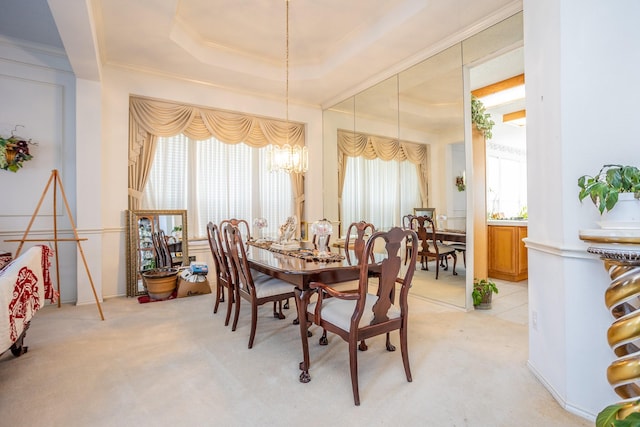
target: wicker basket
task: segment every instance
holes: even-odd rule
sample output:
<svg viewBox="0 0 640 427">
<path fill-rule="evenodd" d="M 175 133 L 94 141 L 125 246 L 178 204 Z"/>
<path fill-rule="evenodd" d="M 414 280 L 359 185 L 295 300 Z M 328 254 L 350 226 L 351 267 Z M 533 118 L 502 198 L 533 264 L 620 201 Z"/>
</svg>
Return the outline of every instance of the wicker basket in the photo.
<svg viewBox="0 0 640 427">
<path fill-rule="evenodd" d="M 178 270 L 173 268 L 160 268 L 142 272 L 143 282 L 150 298 L 156 300 L 166 299 L 176 290 L 177 282 Z"/>
<path fill-rule="evenodd" d="M 14 161 L 18 152 L 16 149 L 17 145 L 15 144 L 7 144 L 5 148 L 5 154 L 6 160 L 8 164 L 12 164 Z"/>
</svg>

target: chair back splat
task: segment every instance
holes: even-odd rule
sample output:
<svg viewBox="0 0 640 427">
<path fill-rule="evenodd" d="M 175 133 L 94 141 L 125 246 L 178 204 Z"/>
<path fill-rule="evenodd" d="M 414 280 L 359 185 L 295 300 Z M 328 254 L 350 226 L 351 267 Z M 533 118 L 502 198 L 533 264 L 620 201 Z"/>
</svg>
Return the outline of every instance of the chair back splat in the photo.
<svg viewBox="0 0 640 427">
<path fill-rule="evenodd" d="M 363 221 L 351 223 L 348 228 L 345 240 L 345 255 L 349 262 L 352 263 L 350 252 L 351 245 L 351 241 L 353 238 L 353 254 L 357 257 L 355 261 L 359 264 L 363 260 L 362 256 L 364 252 L 366 243 L 365 236 L 367 229 L 371 236 L 375 231 L 375 226 L 371 223 Z M 372 251 L 371 256 L 373 261 L 373 253 Z"/>
<path fill-rule="evenodd" d="M 357 291 L 339 291 L 326 284 L 318 282 L 311 283 L 311 288 L 318 289 L 317 301 L 308 305 L 307 316 L 309 320 L 344 339 L 349 345 L 349 356 L 354 403 L 359 406 L 360 402 L 358 383 L 357 346 L 358 341 L 382 334 L 387 334 L 386 349 L 393 352 L 395 348 L 390 342 L 388 333 L 395 330 L 399 330 L 401 353 L 407 381 L 412 381 L 407 348 L 408 294 L 414 274 L 417 254 L 414 250 L 411 256 L 411 262 L 406 268 L 402 268 L 401 249 L 408 239 L 418 239 L 415 231 L 397 227 L 386 232 L 374 232 L 367 241 L 363 251 Z M 400 289 L 398 301 L 396 301 L 396 289 L 399 285 Z"/>
<path fill-rule="evenodd" d="M 230 219 L 226 219 L 221 221 L 219 226 L 222 231 L 227 224 L 230 224 L 241 229 L 244 233 L 244 242 L 247 242 L 251 240 L 251 235 L 249 223 L 243 219 L 239 219 L 234 218 Z"/>
</svg>

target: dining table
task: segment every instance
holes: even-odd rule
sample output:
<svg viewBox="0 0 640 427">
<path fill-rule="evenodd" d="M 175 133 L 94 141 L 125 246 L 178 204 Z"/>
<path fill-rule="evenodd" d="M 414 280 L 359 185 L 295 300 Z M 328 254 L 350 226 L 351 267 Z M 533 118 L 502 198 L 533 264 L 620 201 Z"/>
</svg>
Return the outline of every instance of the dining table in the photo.
<svg viewBox="0 0 640 427">
<path fill-rule="evenodd" d="M 466 243 L 466 232 L 462 230 L 453 230 L 444 229 L 440 230 L 436 230 L 436 239 L 442 241 L 449 242 L 453 242 Z"/>
<path fill-rule="evenodd" d="M 297 317 L 293 322 L 299 324 L 303 358 L 299 365 L 301 371 L 299 381 L 307 384 L 311 379 L 309 372 L 310 362 L 309 358 L 307 309 L 311 295 L 316 291 L 309 287 L 312 282 L 321 282 L 329 284 L 359 279 L 359 267 L 356 262 L 350 262 L 348 257 L 344 257 L 344 250 L 332 248 L 329 257 L 314 256 L 314 251 L 303 243 L 301 250 L 275 250 L 269 246 L 269 242 L 253 242 L 248 243 L 246 254 L 248 263 L 252 269 L 290 283 L 295 286 Z"/>
</svg>

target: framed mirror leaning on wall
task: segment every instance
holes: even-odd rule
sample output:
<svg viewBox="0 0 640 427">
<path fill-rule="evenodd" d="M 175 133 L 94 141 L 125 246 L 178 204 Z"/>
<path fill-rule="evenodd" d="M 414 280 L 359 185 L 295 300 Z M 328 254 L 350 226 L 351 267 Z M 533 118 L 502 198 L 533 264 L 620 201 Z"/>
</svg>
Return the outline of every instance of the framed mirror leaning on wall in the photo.
<svg viewBox="0 0 640 427">
<path fill-rule="evenodd" d="M 127 212 L 127 296 L 138 296 L 146 293 L 140 272 L 156 268 L 158 260 L 156 251 L 153 244 L 153 233 L 163 231 L 173 259 L 182 259 L 182 265 L 189 265 L 188 247 L 187 210 L 135 210 Z"/>
</svg>

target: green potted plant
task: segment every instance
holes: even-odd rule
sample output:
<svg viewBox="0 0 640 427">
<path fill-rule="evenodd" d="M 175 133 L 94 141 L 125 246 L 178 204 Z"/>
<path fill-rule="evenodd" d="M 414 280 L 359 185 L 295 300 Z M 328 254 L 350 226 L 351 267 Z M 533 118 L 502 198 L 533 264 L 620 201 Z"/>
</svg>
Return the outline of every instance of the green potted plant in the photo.
<svg viewBox="0 0 640 427">
<path fill-rule="evenodd" d="M 491 309 L 492 297 L 493 293 L 499 293 L 498 289 L 495 283 L 487 279 L 478 279 L 474 279 L 474 284 L 472 294 L 474 308 L 479 309 Z"/>
<path fill-rule="evenodd" d="M 640 412 L 638 412 L 640 400 L 632 402 L 620 403 L 613 404 L 608 406 L 599 413 L 595 423 L 596 427 L 640 427 Z"/>
<path fill-rule="evenodd" d="M 621 194 L 628 193 L 628 199 L 634 200 L 640 199 L 640 170 L 634 166 L 625 166 L 614 164 L 608 164 L 603 166 L 595 176 L 583 175 L 578 180 L 578 185 L 580 189 L 579 196 L 580 201 L 589 197 L 601 214 L 609 211 L 613 209 L 621 198 Z"/>
<path fill-rule="evenodd" d="M 471 102 L 471 116 L 472 124 L 474 124 L 478 131 L 482 132 L 486 139 L 492 139 L 492 129 L 495 123 L 491 118 L 490 114 L 486 112 L 484 105 L 478 98 L 472 95 Z"/>
</svg>

